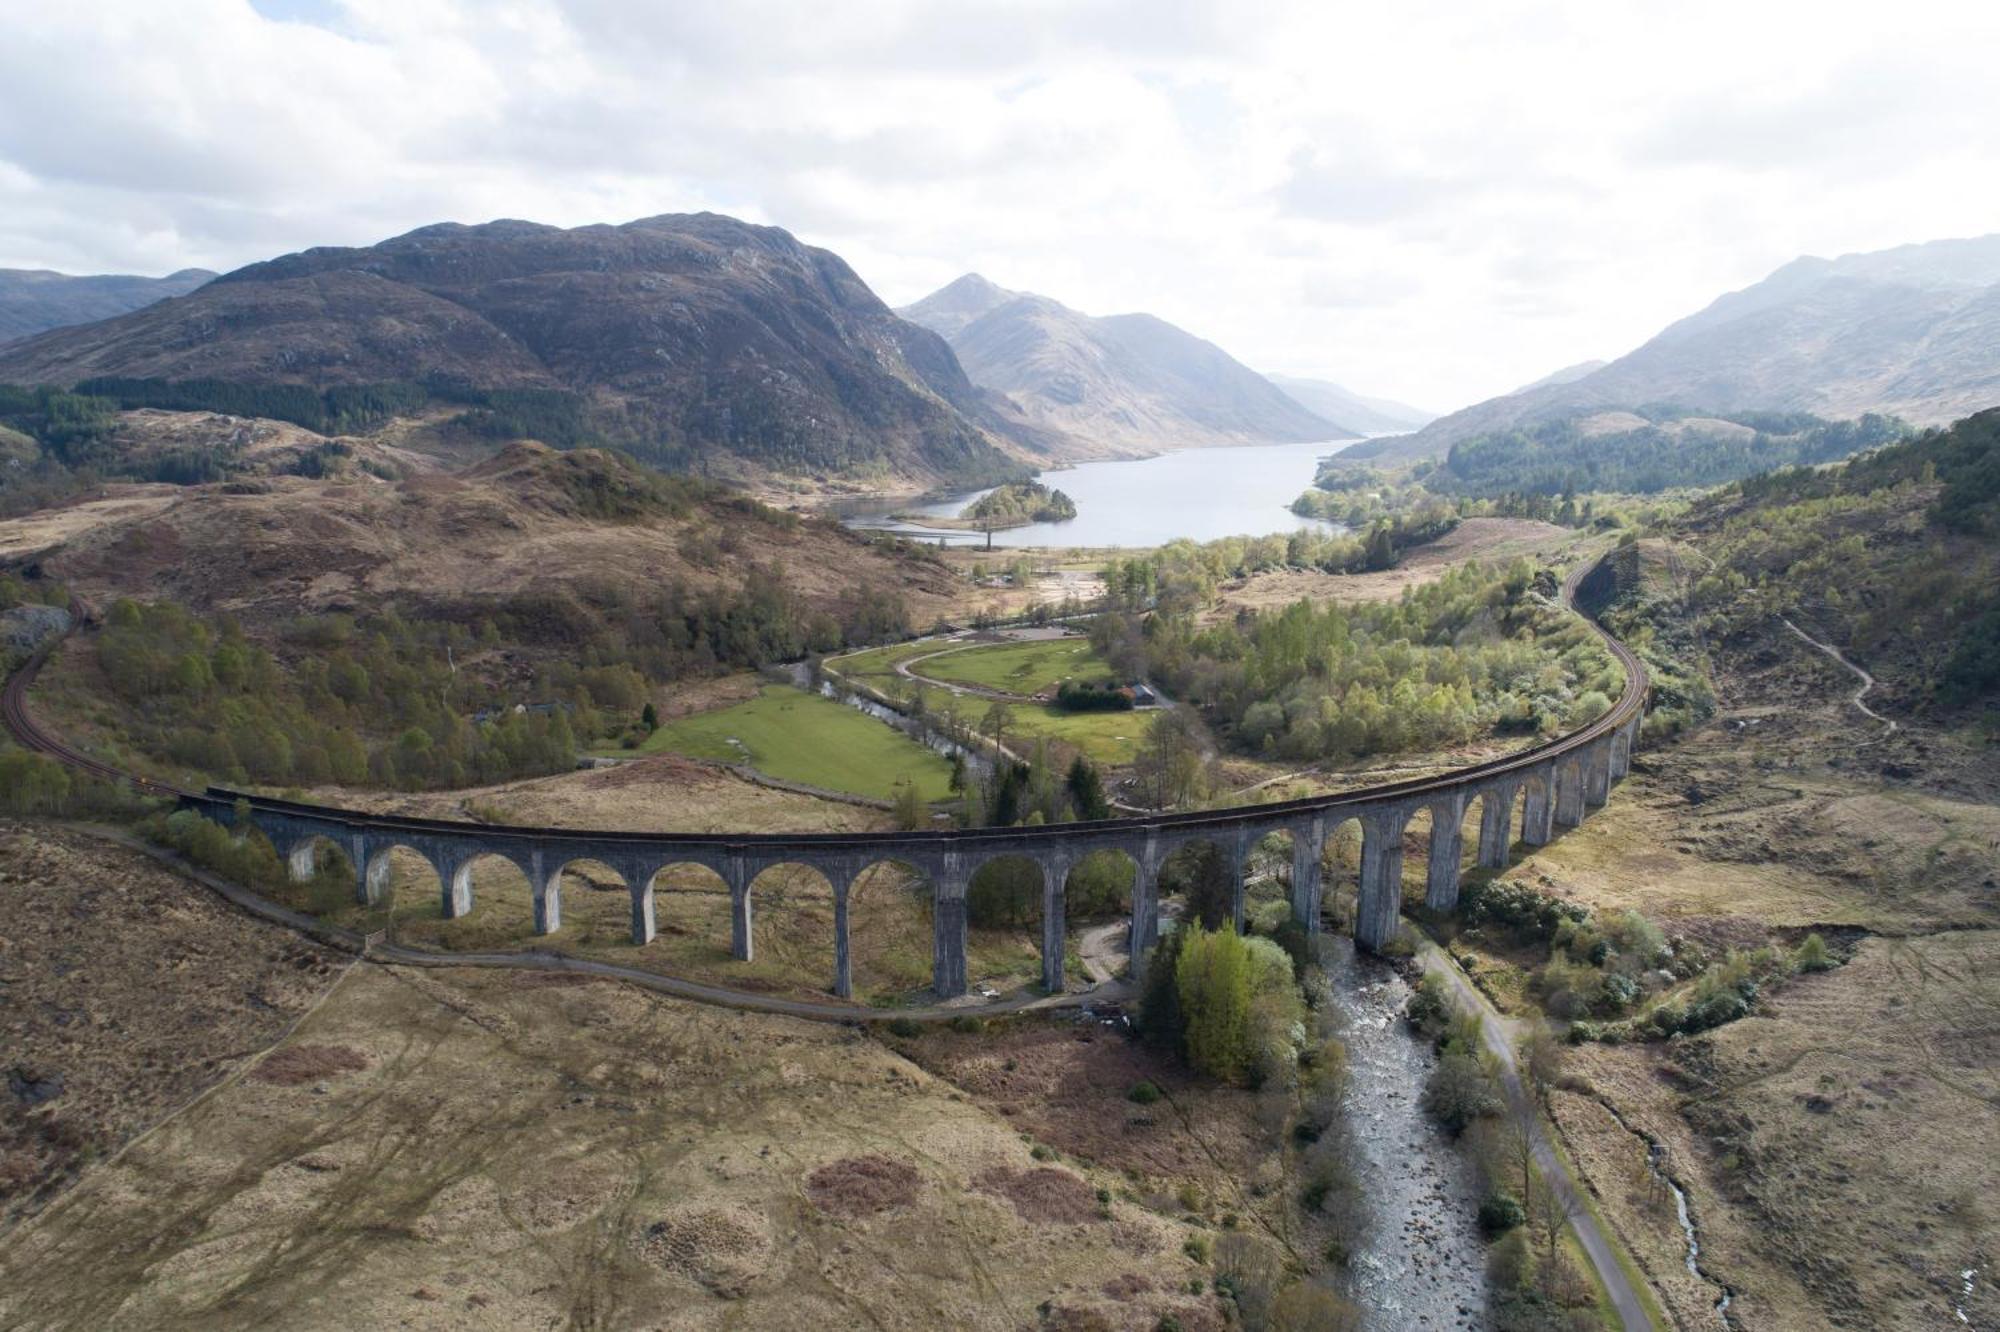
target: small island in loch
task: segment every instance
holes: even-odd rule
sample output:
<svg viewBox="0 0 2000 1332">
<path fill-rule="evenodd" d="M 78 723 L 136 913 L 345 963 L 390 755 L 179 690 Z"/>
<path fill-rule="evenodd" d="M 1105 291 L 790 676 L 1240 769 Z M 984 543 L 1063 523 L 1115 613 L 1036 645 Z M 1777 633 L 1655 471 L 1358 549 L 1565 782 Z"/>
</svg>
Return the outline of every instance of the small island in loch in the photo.
<svg viewBox="0 0 2000 1332">
<path fill-rule="evenodd" d="M 1060 490 L 1053 489 L 1037 481 L 1030 480 L 1002 485 L 989 492 L 962 512 L 961 517 L 984 527 L 1016 527 L 1035 522 L 1058 522 L 1072 520 L 1078 515 L 1075 503 Z"/>
</svg>

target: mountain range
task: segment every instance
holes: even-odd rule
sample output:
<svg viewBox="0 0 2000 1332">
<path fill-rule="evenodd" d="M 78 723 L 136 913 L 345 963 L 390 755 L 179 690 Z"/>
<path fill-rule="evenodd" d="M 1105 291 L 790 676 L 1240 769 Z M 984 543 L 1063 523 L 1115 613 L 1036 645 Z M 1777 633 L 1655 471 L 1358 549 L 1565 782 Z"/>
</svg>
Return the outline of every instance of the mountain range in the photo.
<svg viewBox="0 0 2000 1332">
<path fill-rule="evenodd" d="M 217 275 L 207 270 L 190 267 L 160 278 L 126 275 L 74 276 L 46 270 L 0 269 L 0 344 L 60 327 L 109 318 L 194 290 Z"/>
<path fill-rule="evenodd" d="M 1148 313 L 1091 317 L 1044 296 L 1004 289 L 977 274 L 967 274 L 899 312 L 948 341 L 973 383 L 1006 396 L 1030 422 L 1118 454 L 1148 454 L 1171 448 L 1351 439 L 1362 431 L 1322 417 L 1218 347 Z"/>
<path fill-rule="evenodd" d="M 1946 423 L 2000 402 L 2000 234 L 1971 239 L 1943 240 L 1833 259 L 1799 258 L 1752 286 L 1727 294 L 1668 328 L 1628 355 L 1577 376 L 1567 370 L 1522 390 L 1449 414 L 1409 436 L 1371 441 L 1344 451 L 1344 457 L 1417 458 L 1441 455 L 1460 441 L 1520 426 L 1657 403 L 1707 412 L 1796 411 L 1834 419 L 1881 412 L 1921 425 Z"/>
<path fill-rule="evenodd" d="M 70 385 L 99 377 L 324 387 L 415 383 L 447 391 L 531 395 L 573 404 L 594 439 L 616 444 L 664 467 L 729 475 L 776 473 L 890 486 L 999 480 L 1051 456 L 1058 442 L 1000 398 L 972 385 L 942 337 L 897 317 L 836 254 L 802 244 L 785 231 L 699 213 L 566 229 L 520 221 L 428 226 L 370 247 L 313 249 L 238 269 L 183 295 L 99 322 L 53 330 L 0 349 L 0 382 Z"/>
<path fill-rule="evenodd" d="M 1393 400 L 1361 395 L 1329 380 L 1267 373 L 1266 378 L 1296 401 L 1323 418 L 1369 435 L 1407 432 L 1420 428 L 1436 417 L 1436 413 Z"/>
</svg>

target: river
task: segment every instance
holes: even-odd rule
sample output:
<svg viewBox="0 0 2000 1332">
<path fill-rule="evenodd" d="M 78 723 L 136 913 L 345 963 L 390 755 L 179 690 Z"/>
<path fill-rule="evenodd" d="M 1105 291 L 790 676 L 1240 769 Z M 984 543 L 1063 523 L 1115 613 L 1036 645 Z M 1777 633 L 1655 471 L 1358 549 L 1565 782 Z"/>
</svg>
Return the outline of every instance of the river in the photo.
<svg viewBox="0 0 2000 1332">
<path fill-rule="evenodd" d="M 1419 1099 L 1435 1059 L 1428 1042 L 1418 1039 L 1401 1016 L 1411 990 L 1387 962 L 1356 954 L 1350 938 L 1327 935 L 1326 971 L 1347 1021 L 1342 1033 L 1349 1059 L 1348 1113 L 1356 1147 L 1355 1174 L 1369 1212 L 1363 1240 L 1351 1261 L 1352 1297 L 1362 1307 L 1364 1327 L 1373 1331 L 1480 1329 L 1486 1325 L 1485 1246 L 1477 1226 L 1477 1181 L 1471 1164 L 1421 1110 Z"/>
<path fill-rule="evenodd" d="M 1077 518 L 1059 523 L 1038 523 L 994 533 L 995 547 L 1154 547 L 1178 538 L 1206 541 L 1231 536 L 1288 533 L 1301 528 L 1337 533 L 1339 525 L 1297 517 L 1287 507 L 1313 481 L 1319 460 L 1345 445 L 1335 442 L 1192 449 L 1144 459 L 1093 462 L 1041 475 L 1042 482 L 1067 494 L 1077 504 Z M 988 491 L 980 490 L 929 503 L 870 501 L 842 505 L 838 511 L 848 525 L 943 537 L 954 542 L 985 542 L 984 534 L 930 528 L 892 518 L 891 513 L 953 518 Z"/>
</svg>

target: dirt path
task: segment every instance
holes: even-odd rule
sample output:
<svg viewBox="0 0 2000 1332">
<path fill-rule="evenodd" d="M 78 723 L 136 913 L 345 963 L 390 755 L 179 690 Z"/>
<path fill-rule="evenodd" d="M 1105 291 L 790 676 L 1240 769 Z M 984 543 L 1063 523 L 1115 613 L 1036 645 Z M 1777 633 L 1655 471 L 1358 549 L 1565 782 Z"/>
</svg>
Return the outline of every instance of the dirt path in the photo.
<svg viewBox="0 0 2000 1332">
<path fill-rule="evenodd" d="M 1128 957 L 1124 942 L 1129 935 L 1129 921 L 1115 921 L 1088 929 L 1079 939 L 1079 956 L 1084 969 L 1095 986 L 1113 983 Z"/>
<path fill-rule="evenodd" d="M 1898 723 L 1877 713 L 1864 702 L 1865 697 L 1877 684 L 1871 674 L 1848 659 L 1833 646 L 1809 636 L 1788 618 L 1781 617 L 1781 622 L 1795 635 L 1855 675 L 1862 683 L 1850 698 L 1853 706 L 1870 718 L 1883 724 L 1886 729 L 1878 739 L 1885 739 L 1899 729 Z"/>
<path fill-rule="evenodd" d="M 1032 696 L 998 690 L 971 684 L 953 682 L 924 675 L 910 669 L 917 664 L 941 657 L 995 645 L 990 643 L 973 643 L 939 650 L 893 663 L 893 670 L 897 675 L 921 684 L 943 689 L 956 695 L 977 697 L 1012 703 L 1033 703 L 1041 701 Z"/>
<path fill-rule="evenodd" d="M 1483 1042 L 1497 1063 L 1510 1113 L 1530 1142 L 1536 1166 L 1563 1204 L 1579 1241 L 1608 1294 L 1625 1330 L 1655 1328 L 1645 1302 L 1620 1263 L 1615 1243 L 1582 1200 L 1581 1189 L 1542 1131 L 1540 1117 L 1520 1078 L 1513 1047 L 1513 1024 L 1507 1022 L 1436 945 L 1425 939 L 1419 943 L 1418 959 L 1426 972 L 1441 976 L 1456 996 L 1459 1009 L 1479 1016 Z"/>
</svg>

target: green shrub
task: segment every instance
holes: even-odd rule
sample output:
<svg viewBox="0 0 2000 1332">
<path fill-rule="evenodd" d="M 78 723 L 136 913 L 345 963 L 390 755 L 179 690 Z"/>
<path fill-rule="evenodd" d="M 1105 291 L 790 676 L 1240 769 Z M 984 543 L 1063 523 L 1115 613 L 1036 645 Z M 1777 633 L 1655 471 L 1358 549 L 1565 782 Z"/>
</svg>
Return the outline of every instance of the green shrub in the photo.
<svg viewBox="0 0 2000 1332">
<path fill-rule="evenodd" d="M 1230 931 L 1211 932 L 1191 923 L 1175 932 L 1188 936 L 1175 965 L 1175 985 L 1182 1022 L 1182 1045 L 1189 1063 L 1198 1071 L 1224 1081 L 1238 1081 L 1248 1071 L 1253 1053 L 1250 1038 L 1252 963 L 1245 941 Z"/>
<path fill-rule="evenodd" d="M 1467 879 L 1461 891 L 1459 907 L 1460 919 L 1466 926 L 1495 925 L 1507 930 L 1526 942 L 1552 942 L 1564 922 L 1579 923 L 1588 919 L 1588 911 L 1582 907 L 1539 892 L 1524 884 L 1506 880 L 1481 880 Z"/>
<path fill-rule="evenodd" d="M 1428 1036 L 1434 1036 L 1450 1022 L 1452 1012 L 1445 980 L 1435 973 L 1425 973 L 1406 1005 L 1405 1016 L 1418 1031 Z"/>
<path fill-rule="evenodd" d="M 1488 1276 L 1494 1287 L 1503 1292 L 1519 1290 L 1527 1284 L 1533 1273 L 1533 1258 L 1525 1228 L 1516 1228 L 1505 1233 L 1489 1252 L 1487 1266 Z"/>
<path fill-rule="evenodd" d="M 1127 1099 L 1137 1104 L 1148 1105 L 1158 1102 L 1163 1097 L 1160 1089 L 1150 1081 L 1139 1081 L 1128 1090 Z"/>
<path fill-rule="evenodd" d="M 1701 1001 L 1687 1012 L 1678 1030 L 1690 1034 L 1708 1030 L 1745 1016 L 1749 1009 L 1749 1003 L 1743 994 L 1733 990 L 1723 990 Z"/>
<path fill-rule="evenodd" d="M 1526 1218 L 1525 1212 L 1520 1202 L 1507 1193 L 1495 1191 L 1483 1199 L 1479 1207 L 1478 1218 L 1481 1228 L 1490 1238 L 1525 1224 Z"/>
<path fill-rule="evenodd" d="M 1465 1042 L 1454 1039 L 1449 1042 L 1427 1081 L 1422 1097 L 1422 1107 L 1455 1138 L 1476 1119 L 1498 1114 L 1502 1106 L 1484 1067 Z"/>
<path fill-rule="evenodd" d="M 909 1017 L 897 1017 L 888 1023 L 887 1028 L 891 1035 L 902 1038 L 915 1038 L 923 1033 L 923 1024 Z"/>
<path fill-rule="evenodd" d="M 1599 1007 L 1610 1014 L 1622 1013 L 1635 1001 L 1639 993 L 1639 987 L 1631 977 L 1623 974 L 1614 974 L 1606 978 L 1603 984 Z"/>
<path fill-rule="evenodd" d="M 1818 972 L 1830 969 L 1836 964 L 1822 936 L 1816 932 L 1808 935 L 1800 944 L 1794 953 L 1793 962 L 1797 969 L 1803 972 Z"/>
<path fill-rule="evenodd" d="M 234 837 L 229 830 L 194 811 L 183 809 L 150 824 L 145 830 L 151 838 L 181 853 L 194 864 L 247 886 L 268 889 L 282 886 L 288 877 L 285 866 L 264 834 L 253 829 L 241 838 Z"/>
<path fill-rule="evenodd" d="M 968 1034 L 978 1033 L 984 1030 L 984 1021 L 980 1018 L 975 1016 L 961 1014 L 950 1019 L 949 1025 L 953 1031 Z"/>
</svg>

